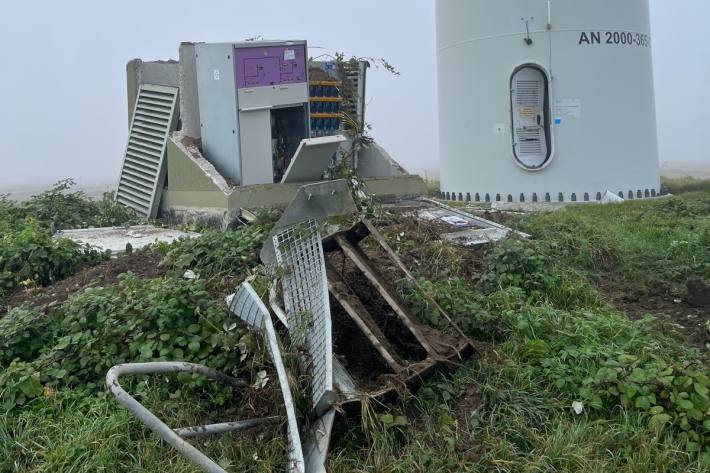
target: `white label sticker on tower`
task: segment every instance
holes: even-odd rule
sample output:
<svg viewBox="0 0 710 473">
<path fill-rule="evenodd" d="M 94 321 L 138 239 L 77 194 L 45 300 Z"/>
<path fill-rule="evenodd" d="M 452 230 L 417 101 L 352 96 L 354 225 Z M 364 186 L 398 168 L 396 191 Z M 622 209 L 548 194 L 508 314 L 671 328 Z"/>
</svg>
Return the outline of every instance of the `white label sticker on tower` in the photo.
<svg viewBox="0 0 710 473">
<path fill-rule="evenodd" d="M 215 81 L 219 81 L 220 79 L 220 71 L 218 69 L 214 69 L 216 70 L 213 70 L 213 76 Z"/>
<path fill-rule="evenodd" d="M 289 60 L 295 60 L 295 50 L 291 49 L 285 49 L 284 52 L 284 60 L 288 61 Z"/>
<path fill-rule="evenodd" d="M 556 99 L 555 104 L 556 115 L 559 117 L 569 117 L 580 118 L 582 115 L 582 104 L 581 99 L 577 98 L 569 98 L 565 99 Z"/>
</svg>

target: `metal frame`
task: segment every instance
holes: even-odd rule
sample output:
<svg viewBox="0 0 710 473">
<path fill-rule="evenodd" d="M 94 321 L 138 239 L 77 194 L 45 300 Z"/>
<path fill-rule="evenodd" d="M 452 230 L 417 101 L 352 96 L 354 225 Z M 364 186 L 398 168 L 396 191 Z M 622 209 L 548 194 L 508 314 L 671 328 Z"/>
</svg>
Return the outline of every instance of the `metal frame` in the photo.
<svg viewBox="0 0 710 473">
<path fill-rule="evenodd" d="M 394 374 L 400 376 L 405 386 L 410 389 L 418 387 L 426 377 L 439 370 L 453 369 L 460 366 L 460 362 L 476 353 L 472 343 L 452 319 L 421 286 L 388 244 L 384 238 L 369 221 L 363 220 L 349 230 L 337 233 L 324 239 L 323 248 L 326 253 L 339 252 L 352 263 L 387 303 L 426 354 L 423 360 L 411 363 L 401 360 L 380 328 L 374 316 L 370 314 L 358 296 L 350 290 L 336 268 L 329 264 L 327 276 L 330 292 L 342 307 L 349 318 L 353 321 Z M 455 333 L 455 342 L 450 346 L 444 346 L 430 336 L 435 330 L 420 324 L 397 293 L 377 270 L 375 265 L 359 246 L 359 242 L 371 235 L 385 251 L 390 260 L 396 264 L 424 295 L 449 323 Z M 399 395 L 398 386 L 388 386 L 367 395 L 382 403 L 394 402 Z M 358 396 L 353 396 L 354 392 L 343 392 L 344 398 L 341 405 L 345 411 L 354 412 L 361 408 L 361 401 Z"/>
<path fill-rule="evenodd" d="M 247 382 L 230 377 L 206 366 L 182 362 L 153 362 L 145 363 L 122 364 L 112 367 L 106 375 L 106 385 L 110 392 L 118 402 L 135 415 L 139 420 L 160 437 L 207 473 L 227 473 L 224 469 L 185 440 L 186 438 L 230 432 L 237 432 L 260 426 L 278 419 L 273 417 L 243 421 L 223 423 L 175 429 L 170 428 L 149 410 L 124 390 L 118 381 L 120 376 L 125 375 L 133 376 L 137 375 L 170 374 L 185 372 L 202 375 L 212 380 L 237 387 L 245 387 Z"/>
<path fill-rule="evenodd" d="M 470 219 L 478 223 L 483 228 L 494 228 L 508 233 L 512 233 L 523 239 L 528 239 L 532 238 L 531 235 L 518 231 L 504 225 L 483 218 L 472 214 L 463 210 L 452 207 L 436 200 L 422 197 L 418 200 L 434 205 L 450 212 Z"/>
<path fill-rule="evenodd" d="M 270 353 L 276 369 L 287 414 L 289 439 L 289 464 L 288 471 L 295 473 L 304 473 L 305 464 L 294 404 L 283 359 L 280 350 L 277 336 L 268 310 L 251 285 L 245 281 L 229 303 L 229 310 L 239 317 L 253 330 L 264 335 L 269 345 Z"/>
<path fill-rule="evenodd" d="M 271 417 L 182 428 L 172 429 L 123 389 L 118 380 L 123 375 L 171 374 L 185 372 L 203 375 L 212 380 L 236 387 L 246 387 L 248 383 L 202 365 L 183 362 L 155 362 L 147 363 L 122 364 L 112 367 L 106 375 L 106 385 L 110 392 L 118 402 L 131 412 L 150 429 L 204 471 L 208 473 L 227 473 L 224 469 L 184 439 L 224 433 L 242 431 L 277 421 L 279 417 Z M 296 416 L 296 412 L 277 338 L 268 310 L 249 283 L 243 283 L 229 302 L 229 310 L 241 319 L 253 330 L 264 335 L 268 343 L 272 359 L 276 368 L 287 414 L 289 441 L 289 455 L 288 469 L 289 473 L 305 473 L 305 463 Z"/>
</svg>

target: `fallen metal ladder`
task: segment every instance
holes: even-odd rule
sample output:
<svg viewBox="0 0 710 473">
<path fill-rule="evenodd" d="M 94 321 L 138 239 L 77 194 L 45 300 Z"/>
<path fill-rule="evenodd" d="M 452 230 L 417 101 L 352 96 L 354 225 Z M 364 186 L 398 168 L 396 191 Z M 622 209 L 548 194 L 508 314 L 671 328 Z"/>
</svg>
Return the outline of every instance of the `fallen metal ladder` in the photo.
<svg viewBox="0 0 710 473">
<path fill-rule="evenodd" d="M 344 258 L 352 263 L 361 277 L 367 280 L 376 293 L 383 299 L 402 324 L 402 330 L 411 340 L 416 350 L 425 353 L 424 359 L 410 362 L 399 356 L 391 340 L 382 332 L 383 319 L 369 312 L 363 300 L 349 287 L 342 274 L 330 263 L 326 263 L 329 292 L 388 367 L 389 373 L 398 375 L 409 390 L 414 389 L 435 371 L 452 369 L 460 366 L 462 361 L 474 354 L 475 350 L 472 343 L 452 319 L 418 282 L 372 223 L 364 219 L 348 230 L 339 232 L 324 239 L 323 246 L 325 254 L 340 252 Z M 406 277 L 419 290 L 432 306 L 448 321 L 454 332 L 451 336 L 445 337 L 434 329 L 421 324 L 385 278 L 376 268 L 375 264 L 358 244 L 368 236 L 372 236 L 391 261 L 402 270 Z M 399 386 L 390 386 L 368 393 L 369 397 L 384 403 L 392 403 L 398 396 Z M 345 396 L 340 405 L 347 411 L 357 411 L 361 408 L 359 396 Z M 368 294 L 366 298 L 371 299 L 375 294 Z M 450 343 L 441 343 L 444 339 Z"/>
</svg>

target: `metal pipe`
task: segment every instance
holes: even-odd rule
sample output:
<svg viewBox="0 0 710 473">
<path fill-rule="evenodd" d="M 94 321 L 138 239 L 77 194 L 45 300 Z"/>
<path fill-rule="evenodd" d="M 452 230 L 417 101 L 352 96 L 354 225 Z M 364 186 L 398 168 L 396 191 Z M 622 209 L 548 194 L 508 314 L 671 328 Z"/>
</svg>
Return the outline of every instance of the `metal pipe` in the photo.
<svg viewBox="0 0 710 473">
<path fill-rule="evenodd" d="M 106 373 L 106 386 L 117 401 L 132 413 L 151 430 L 204 471 L 208 473 L 227 473 L 224 469 L 181 437 L 123 389 L 118 382 L 119 376 L 124 375 L 158 374 L 163 373 L 176 373 L 184 371 L 203 374 L 213 371 L 206 367 L 202 370 L 195 369 L 200 365 L 185 363 L 161 362 L 163 363 L 134 363 L 115 366 Z"/>
<path fill-rule="evenodd" d="M 230 432 L 237 432 L 250 429 L 279 420 L 279 417 L 274 416 L 264 418 L 214 424 L 174 429 L 172 430 L 183 438 L 201 437 Z"/>
<path fill-rule="evenodd" d="M 211 368 L 201 365 L 185 362 L 150 362 L 148 363 L 139 363 L 123 364 L 115 366 L 111 369 L 107 375 L 107 381 L 109 375 L 112 371 L 119 375 L 169 374 L 183 372 L 190 372 L 201 375 L 218 382 L 238 387 L 245 387 L 249 385 L 246 381 L 231 377 Z"/>
</svg>

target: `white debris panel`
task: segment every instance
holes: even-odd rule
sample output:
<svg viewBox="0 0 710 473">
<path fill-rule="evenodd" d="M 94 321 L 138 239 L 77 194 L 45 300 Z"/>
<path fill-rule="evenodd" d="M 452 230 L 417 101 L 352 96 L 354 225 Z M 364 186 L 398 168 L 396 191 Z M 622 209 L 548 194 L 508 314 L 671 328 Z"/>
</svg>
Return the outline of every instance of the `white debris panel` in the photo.
<svg viewBox="0 0 710 473">
<path fill-rule="evenodd" d="M 451 232 L 442 233 L 442 238 L 464 246 L 478 246 L 506 239 L 512 232 L 522 238 L 529 238 L 529 235 L 517 232 L 510 228 L 483 218 L 475 216 L 467 212 L 425 199 L 425 201 L 437 205 L 433 207 L 426 207 L 417 211 L 416 216 L 420 219 L 430 221 L 437 221 L 450 228 Z"/>
<path fill-rule="evenodd" d="M 289 460 L 288 473 L 304 473 L 305 463 L 296 416 L 296 412 L 286 371 L 275 330 L 267 308 L 249 283 L 244 283 L 229 301 L 230 311 L 239 317 L 253 330 L 264 335 L 268 342 L 272 359 L 276 368 L 287 415 L 289 442 Z"/>
<path fill-rule="evenodd" d="M 278 265 L 283 271 L 282 283 L 288 327 L 292 341 L 299 345 L 305 344 L 312 360 L 312 376 L 311 380 L 313 407 L 317 410 L 328 408 L 328 397 L 333 397 L 332 333 L 329 297 L 321 239 L 316 219 L 312 219 L 288 228 L 272 236 Z"/>
<path fill-rule="evenodd" d="M 162 228 L 151 225 L 138 225 L 140 226 L 91 228 L 59 231 L 53 238 L 68 238 L 80 244 L 88 244 L 103 251 L 110 250 L 114 254 L 119 254 L 125 252 L 128 243 L 135 250 L 143 249 L 156 242 L 171 243 L 180 238 L 192 238 L 199 237 L 200 233 L 187 232 L 166 228 Z"/>
</svg>

